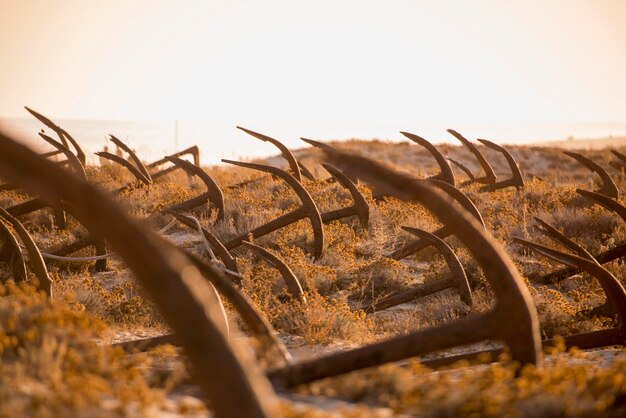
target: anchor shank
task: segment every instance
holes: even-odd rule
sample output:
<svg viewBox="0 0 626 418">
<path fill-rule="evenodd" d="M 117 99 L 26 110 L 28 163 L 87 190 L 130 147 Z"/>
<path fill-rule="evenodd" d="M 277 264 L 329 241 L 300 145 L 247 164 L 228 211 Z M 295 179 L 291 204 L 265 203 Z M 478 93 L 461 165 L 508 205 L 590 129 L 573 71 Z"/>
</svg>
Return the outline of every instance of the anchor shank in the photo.
<svg viewBox="0 0 626 418">
<path fill-rule="evenodd" d="M 229 250 L 240 246 L 243 241 L 247 240 L 250 235 L 254 238 L 259 238 L 308 216 L 306 209 L 304 207 L 300 207 L 273 220 L 239 236 L 225 243 L 224 246 Z"/>
</svg>

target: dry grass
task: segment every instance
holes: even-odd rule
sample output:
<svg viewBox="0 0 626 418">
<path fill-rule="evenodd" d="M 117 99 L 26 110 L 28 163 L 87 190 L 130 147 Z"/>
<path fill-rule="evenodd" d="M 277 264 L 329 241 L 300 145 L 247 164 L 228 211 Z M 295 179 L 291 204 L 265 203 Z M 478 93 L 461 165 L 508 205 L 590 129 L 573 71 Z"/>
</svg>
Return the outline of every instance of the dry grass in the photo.
<svg viewBox="0 0 626 418">
<path fill-rule="evenodd" d="M 372 316 L 358 309 L 362 302 L 376 301 L 420 283 L 440 279 L 449 272 L 440 255 L 430 249 L 398 262 L 385 257 L 412 238 L 400 229 L 403 224 L 432 231 L 441 226 L 420 205 L 389 198 L 374 200 L 368 187 L 358 186 L 371 204 L 370 227 L 362 232 L 355 218 L 325 225 L 326 249 L 320 260 L 313 262 L 310 224 L 303 220 L 255 241 L 276 253 L 290 266 L 304 286 L 308 302 L 304 307 L 291 298 L 278 272 L 242 249 L 234 251 L 244 278 L 243 289 L 290 346 L 340 345 L 353 346 L 438 325 L 487 310 L 494 300 L 475 262 L 454 238 L 447 239 L 463 263 L 474 290 L 474 307 L 464 306 L 453 289 Z M 90 263 L 52 263 L 50 269 L 55 285 L 55 300 L 52 304 L 37 296 L 9 285 L 4 291 L 12 295 L 0 298 L 2 350 L 0 416 L 90 416 L 144 412 L 168 402 L 180 376 L 155 379 L 153 365 L 165 356 L 158 354 L 130 357 L 110 348 L 94 345 L 94 341 L 118 340 L 121 333 L 129 336 L 162 333 L 167 327 L 120 260 L 111 259 L 109 272 L 92 273 Z M 282 402 L 284 416 L 384 416 L 389 413 L 425 416 L 591 416 L 601 413 L 617 416 L 623 412 L 626 389 L 626 365 L 622 360 L 602 363 L 561 354 L 556 362 L 543 370 L 527 368 L 515 379 L 515 365 L 509 363 L 433 374 L 413 363 L 408 367 L 390 365 L 317 383 L 298 389 L 302 394 L 332 397 L 363 404 L 332 407 L 332 413 L 319 405 Z M 487 228 L 507 250 L 524 275 L 550 271 L 557 266 L 511 243 L 512 236 L 522 236 L 551 246 L 533 227 L 533 216 L 539 216 L 594 253 L 626 240 L 626 228 L 618 217 L 576 195 L 575 188 L 595 188 L 591 174 L 557 150 L 511 147 L 524 173 L 540 177 L 529 181 L 524 191 L 504 190 L 489 194 L 480 193 L 476 185 L 464 189 L 483 214 Z M 226 220 L 215 224 L 215 213 L 205 208 L 196 212 L 202 224 L 225 241 L 299 205 L 296 195 L 280 180 L 241 168 L 220 167 L 207 170 L 223 188 L 226 205 Z M 613 319 L 588 317 L 580 312 L 603 303 L 604 297 L 598 284 L 587 276 L 576 276 L 553 286 L 530 286 L 539 314 L 544 338 L 611 327 Z M 116 198 L 139 218 L 203 192 L 199 184 L 178 173 L 156 182 L 150 188 L 131 190 Z M 415 145 L 351 141 L 339 146 L 389 161 L 399 169 L 421 177 L 437 172 L 431 157 Z M 48 211 L 42 211 L 23 218 L 41 249 L 53 249 L 86 232 L 73 220 L 64 232 L 53 227 Z M 335 184 L 306 181 L 306 186 L 322 211 L 328 211 L 350 203 L 348 193 Z M 113 170 L 89 168 L 89 179 L 112 191 L 130 180 L 127 174 Z M 180 245 L 202 254 L 202 245 L 195 233 L 178 225 L 167 234 Z M 477 171 L 477 165 L 462 148 L 444 145 L 450 156 Z M 508 173 L 506 164 L 498 153 L 485 152 L 502 178 Z M 320 176 L 317 150 L 297 153 Z M 4 206 L 29 198 L 21 193 L 1 192 L 0 201 Z M 626 278 L 626 267 L 617 261 L 606 265 L 620 280 Z M 596 150 L 590 155 L 606 167 L 610 152 Z M 254 178 L 261 178 L 245 187 L 231 189 L 224 187 Z M 171 219 L 158 215 L 153 222 L 156 228 L 165 225 Z M 617 175 L 622 191 L 626 185 Z M 455 171 L 462 181 L 465 174 Z M 176 352 L 165 357 L 178 358 Z"/>
</svg>

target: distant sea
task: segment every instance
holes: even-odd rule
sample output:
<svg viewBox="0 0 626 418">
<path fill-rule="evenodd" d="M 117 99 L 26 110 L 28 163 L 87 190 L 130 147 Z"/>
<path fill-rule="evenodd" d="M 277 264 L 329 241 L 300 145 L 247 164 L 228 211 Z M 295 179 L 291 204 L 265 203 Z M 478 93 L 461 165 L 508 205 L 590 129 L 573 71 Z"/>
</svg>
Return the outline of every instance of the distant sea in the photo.
<svg viewBox="0 0 626 418">
<path fill-rule="evenodd" d="M 445 131 L 452 127 L 470 139 L 484 138 L 505 144 L 523 144 L 553 141 L 626 138 L 626 123 L 494 123 L 490 124 L 456 123 L 424 123 L 412 122 L 366 123 L 262 122 L 239 123 L 243 126 L 283 141 L 289 148 L 302 148 L 308 145 L 299 140 L 301 136 L 317 140 L 376 139 L 398 142 L 404 140 L 399 130 L 412 132 L 436 143 L 457 143 L 455 139 Z M 116 135 L 134 149 L 143 160 L 151 161 L 173 152 L 195 144 L 200 147 L 202 164 L 218 164 L 221 158 L 236 159 L 250 159 L 274 155 L 279 152 L 271 145 L 258 140 L 237 129 L 234 123 L 195 121 L 117 121 L 95 120 L 53 120 L 72 135 L 90 156 L 91 163 L 96 164 L 98 159 L 93 153 L 107 145 L 114 150 L 113 146 L 107 139 L 109 133 Z M 33 118 L 14 119 L 0 118 L 0 125 L 18 132 L 29 145 L 42 151 L 50 148 L 36 133 L 45 127 Z"/>
</svg>

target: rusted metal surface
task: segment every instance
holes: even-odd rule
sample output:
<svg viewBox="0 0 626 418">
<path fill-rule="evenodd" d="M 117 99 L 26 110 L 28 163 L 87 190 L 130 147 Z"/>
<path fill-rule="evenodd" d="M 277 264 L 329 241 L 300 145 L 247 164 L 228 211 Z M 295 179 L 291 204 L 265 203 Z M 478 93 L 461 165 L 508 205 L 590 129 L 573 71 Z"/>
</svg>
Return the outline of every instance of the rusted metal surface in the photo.
<svg viewBox="0 0 626 418">
<path fill-rule="evenodd" d="M 614 150 L 610 150 L 612 154 L 618 158 L 618 160 L 621 164 L 621 166 L 622 166 L 626 165 L 626 155 L 618 151 Z"/>
<path fill-rule="evenodd" d="M 4 209 L 0 208 L 0 216 L 11 224 L 23 243 L 29 257 L 30 264 L 34 273 L 38 279 L 37 288 L 44 291 L 48 297 L 52 297 L 52 281 L 50 277 L 46 266 L 40 251 L 31 236 L 20 221 L 11 215 Z"/>
<path fill-rule="evenodd" d="M 456 201 L 484 227 L 484 221 L 479 211 L 472 201 L 463 192 L 447 183 L 437 180 L 429 179 L 428 182 L 445 192 Z M 425 239 L 417 239 L 406 244 L 401 248 L 387 256 L 396 260 L 400 260 L 418 252 L 431 245 Z M 432 233 L 437 237 L 443 239 L 453 234 L 453 232 L 449 226 L 445 225 Z"/>
<path fill-rule="evenodd" d="M 582 154 L 570 151 L 563 151 L 564 154 L 574 159 L 589 170 L 598 174 L 602 181 L 602 186 L 598 192 L 612 198 L 619 198 L 619 191 L 614 181 L 608 172 L 598 164 L 592 160 L 582 155 Z"/>
<path fill-rule="evenodd" d="M 224 330 L 219 327 L 220 310 L 211 301 L 213 291 L 197 269 L 182 252 L 166 244 L 160 238 L 129 218 L 125 211 L 96 187 L 63 171 L 52 163 L 40 157 L 0 131 L 0 175 L 8 180 L 21 184 L 27 191 L 40 194 L 47 199 L 59 199 L 72 203 L 76 209 L 75 216 L 89 228 L 105 237 L 111 246 L 133 272 L 177 335 L 194 367 L 194 372 L 206 394 L 217 417 L 247 416 L 252 417 L 265 417 L 272 416 L 270 404 L 274 398 L 271 388 L 253 362 L 247 362 L 233 351 Z"/>
<path fill-rule="evenodd" d="M 79 175 L 82 179 L 86 179 L 87 177 L 84 165 L 78 157 L 71 152 L 71 150 L 49 136 L 43 133 L 39 133 L 39 136 L 51 145 L 52 145 L 60 151 L 65 155 L 69 164 L 78 176 Z"/>
<path fill-rule="evenodd" d="M 353 182 L 343 173 L 338 169 L 327 163 L 322 163 L 322 166 L 331 174 L 333 178 L 346 189 L 348 190 L 352 198 L 353 203 L 351 206 L 327 212 L 321 214 L 322 222 L 326 223 L 352 216 L 357 216 L 359 220 L 362 229 L 366 230 L 368 228 L 370 208 L 368 203 Z"/>
<path fill-rule="evenodd" d="M 87 165 L 86 164 L 86 156 L 79 145 L 77 141 L 68 133 L 64 129 L 57 125 L 48 118 L 37 112 L 25 106 L 25 109 L 41 122 L 49 128 L 53 130 L 57 135 L 61 141 L 62 145 L 68 148 L 67 140 L 71 143 L 75 150 L 76 156 L 83 166 Z"/>
<path fill-rule="evenodd" d="M 591 254 L 585 249 L 567 237 L 556 228 L 547 222 L 538 217 L 534 217 L 535 221 L 539 224 L 536 228 L 545 235 L 548 236 L 555 241 L 574 252 L 580 257 L 596 261 Z"/>
<path fill-rule="evenodd" d="M 313 230 L 314 244 L 313 256 L 317 259 L 322 256 L 324 245 L 324 236 L 323 225 L 320 213 L 316 205 L 310 195 L 302 185 L 292 175 L 281 169 L 266 165 L 251 163 L 247 163 L 223 159 L 222 162 L 269 173 L 274 175 L 284 180 L 297 195 L 302 203 L 300 207 L 281 216 L 267 223 L 257 227 L 228 241 L 223 245 L 229 250 L 240 246 L 250 235 L 254 238 L 258 238 L 305 218 L 309 219 Z"/>
<path fill-rule="evenodd" d="M 234 272 L 239 273 L 238 267 L 235 259 L 218 238 L 205 228 L 201 226 L 201 231 L 204 237 L 209 243 L 216 255 L 224 264 L 227 269 Z M 174 211 L 166 211 L 165 213 L 171 214 L 173 216 L 179 221 L 191 229 L 196 230 L 197 226 L 191 217 Z M 241 279 L 237 277 L 233 277 L 233 279 L 237 285 L 241 286 Z"/>
<path fill-rule="evenodd" d="M 461 142 L 475 157 L 482 168 L 485 174 L 483 177 L 477 177 L 473 179 L 473 181 L 484 184 L 493 184 L 497 181 L 497 177 L 493 169 L 489 163 L 483 155 L 474 144 L 460 134 L 456 131 L 451 129 L 446 130 Z"/>
<path fill-rule="evenodd" d="M 12 215 L 18 217 L 41 209 L 47 207 L 51 207 L 53 211 L 55 223 L 58 228 L 64 229 L 67 224 L 62 202 L 58 200 L 48 202 L 43 199 L 36 198 L 7 208 L 5 209 Z M 39 133 L 39 136 L 66 156 L 68 162 L 74 171 L 81 179 L 86 180 L 87 178 L 84 166 L 81 162 L 66 146 L 43 133 Z"/>
<path fill-rule="evenodd" d="M 277 256 L 264 248 L 244 240 L 243 246 L 247 248 L 265 260 L 279 271 L 292 297 L 306 304 L 306 298 L 300 282 L 296 276 L 286 263 Z"/>
<path fill-rule="evenodd" d="M 224 219 L 225 214 L 224 199 L 223 194 L 218 184 L 214 181 L 212 177 L 201 168 L 189 162 L 178 157 L 169 156 L 165 158 L 190 175 L 198 177 L 205 185 L 207 191 L 200 195 L 178 204 L 171 206 L 168 210 L 179 211 L 183 211 L 192 209 L 201 205 L 209 201 L 215 205 L 217 212 L 217 220 L 220 221 Z"/>
<path fill-rule="evenodd" d="M 471 183 L 475 181 L 475 177 L 471 171 L 466 166 L 459 162 L 451 158 L 447 158 L 447 160 L 462 170 L 468 177 L 469 178 L 468 183 Z"/>
<path fill-rule="evenodd" d="M 276 367 L 283 366 L 292 362 L 291 356 L 282 342 L 278 339 L 276 332 L 260 311 L 256 308 L 251 300 L 242 292 L 219 270 L 187 251 L 183 251 L 201 273 L 234 308 L 249 331 L 260 343 L 261 356 L 267 361 Z M 154 337 L 118 344 L 128 351 L 144 351 L 162 344 L 180 344 L 174 333 L 162 336 Z"/>
<path fill-rule="evenodd" d="M 24 259 L 17 240 L 15 236 L 5 223 L 0 220 L 0 261 L 5 261 L 10 266 L 13 278 L 17 282 L 27 281 L 27 274 Z"/>
<path fill-rule="evenodd" d="M 149 182 L 153 182 L 151 176 L 149 172 L 144 164 L 134 151 L 118 138 L 112 134 L 109 134 L 110 140 L 117 146 L 127 153 L 134 163 L 137 168 L 145 177 Z"/>
<path fill-rule="evenodd" d="M 302 182 L 302 178 L 300 170 L 300 166 L 298 162 L 294 156 L 288 148 L 280 141 L 270 137 L 247 129 L 239 126 L 237 128 L 250 135 L 262 141 L 271 143 L 279 149 L 283 157 L 288 162 L 290 169 L 291 173 L 298 182 Z"/>
<path fill-rule="evenodd" d="M 599 331 L 578 334 L 564 337 L 567 348 L 575 347 L 586 349 L 601 347 L 608 345 L 619 344 L 624 345 L 626 341 L 626 291 L 618 279 L 605 269 L 593 258 L 589 259 L 556 250 L 548 247 L 515 237 L 514 242 L 525 246 L 552 260 L 577 268 L 590 274 L 598 280 L 610 304 L 616 311 L 618 318 L 616 327 Z M 568 248 L 576 248 L 576 243 L 572 246 L 568 245 Z"/>
<path fill-rule="evenodd" d="M 457 209 L 448 198 L 427 182 L 418 180 L 392 170 L 370 159 L 335 150 L 325 150 L 332 164 L 356 175 L 384 192 L 405 200 L 418 200 L 443 222 L 450 226 L 454 233 L 468 248 L 483 271 L 496 296 L 494 309 L 483 314 L 358 348 L 324 356 L 271 371 L 268 376 L 278 386 L 292 386 L 364 368 L 404 359 L 461 345 L 465 345 L 489 339 L 501 340 L 510 348 L 513 359 L 522 363 L 542 364 L 542 357 L 537 314 L 530 295 L 514 265 L 496 241 L 485 232 L 483 226 L 464 211 Z"/>
<path fill-rule="evenodd" d="M 511 154 L 503 147 L 491 141 L 484 139 L 479 139 L 477 140 L 487 147 L 499 152 L 504 156 L 509 166 L 511 173 L 511 177 L 508 179 L 496 182 L 492 184 L 485 186 L 480 190 L 484 191 L 492 191 L 509 187 L 514 187 L 521 190 L 524 186 L 524 180 L 517 163 Z"/>
<path fill-rule="evenodd" d="M 616 213 L 626 222 L 626 207 L 617 201 L 605 195 L 595 192 L 577 189 L 577 193 L 589 199 L 594 203 L 601 205 L 603 207 Z M 575 267 L 567 267 L 539 276 L 531 276 L 528 278 L 540 283 L 554 283 L 572 276 L 581 272 L 581 270 Z M 601 265 L 626 256 L 626 243 L 621 243 L 610 249 L 592 256 Z"/>
<path fill-rule="evenodd" d="M 425 240 L 435 247 L 443 256 L 451 272 L 451 274 L 442 279 L 426 284 L 419 285 L 414 288 L 361 307 L 365 311 L 369 313 L 379 311 L 442 291 L 451 288 L 457 288 L 462 301 L 470 307 L 472 304 L 472 295 L 469 283 L 463 267 L 451 248 L 441 239 L 435 235 L 421 229 L 403 226 L 404 230 Z"/>
<path fill-rule="evenodd" d="M 134 165 L 130 162 L 124 158 L 112 153 L 104 151 L 95 152 L 95 155 L 107 159 L 116 163 L 122 166 L 131 172 L 136 179 L 137 180 L 146 185 L 151 185 L 152 180 L 143 173 Z M 126 187 L 121 188 L 125 189 Z"/>
<path fill-rule="evenodd" d="M 567 267 L 565 268 L 559 269 L 549 273 L 541 275 L 530 275 L 529 278 L 534 282 L 545 284 L 549 284 L 558 282 L 581 272 L 580 269 L 573 267 Z M 604 264 L 626 256 L 626 242 L 623 242 L 610 249 L 593 256 L 600 264 Z"/>
<path fill-rule="evenodd" d="M 622 218 L 626 223 L 626 207 L 619 202 L 605 195 L 600 193 L 577 189 L 576 192 L 582 196 L 587 198 L 594 203 L 614 212 Z"/>
<path fill-rule="evenodd" d="M 194 165 L 200 166 L 200 155 L 199 148 L 195 145 L 175 153 L 169 155 L 165 157 L 153 162 L 148 164 L 146 168 L 155 168 L 168 162 L 167 157 L 180 157 L 184 155 L 191 155 L 194 161 Z M 151 175 L 154 177 L 154 174 Z"/>
<path fill-rule="evenodd" d="M 166 161 L 170 160 L 176 167 L 180 167 L 189 174 L 198 176 L 207 188 L 206 192 L 187 200 L 157 212 L 157 214 L 190 210 L 208 203 L 210 201 L 215 205 L 218 212 L 217 220 L 223 220 L 225 212 L 223 197 L 221 190 L 215 181 L 203 170 L 199 167 L 177 157 L 166 157 Z M 50 252 L 56 255 L 64 256 L 72 253 L 91 245 L 96 245 L 96 255 L 106 254 L 106 250 L 103 243 L 95 239 L 90 234 L 69 244 L 64 245 Z M 101 271 L 106 269 L 106 259 L 96 261 L 96 270 Z M 17 212 L 20 207 L 9 208 Z M 127 164 L 131 164 L 127 161 L 122 159 Z M 25 211 L 20 210 L 19 214 Z"/>
<path fill-rule="evenodd" d="M 434 145 L 427 140 L 417 135 L 410 133 L 401 131 L 400 133 L 412 141 L 425 148 L 435 159 L 439 167 L 440 171 L 438 174 L 432 177 L 446 182 L 454 186 L 456 185 L 453 171 L 445 158 L 437 149 Z"/>
<path fill-rule="evenodd" d="M 303 176 L 310 180 L 315 181 L 316 179 L 314 175 L 312 173 L 302 162 L 298 160 L 297 162 L 302 176 Z"/>
</svg>

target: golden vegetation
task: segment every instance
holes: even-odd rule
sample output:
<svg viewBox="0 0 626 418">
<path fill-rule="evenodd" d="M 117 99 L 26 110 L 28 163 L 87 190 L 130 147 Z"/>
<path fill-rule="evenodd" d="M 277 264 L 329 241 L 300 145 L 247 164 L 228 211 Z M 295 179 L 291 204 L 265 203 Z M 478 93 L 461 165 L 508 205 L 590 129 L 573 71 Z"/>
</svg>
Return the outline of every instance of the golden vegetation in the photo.
<svg viewBox="0 0 626 418">
<path fill-rule="evenodd" d="M 178 382 L 186 377 L 181 369 L 163 367 L 178 357 L 178 353 L 159 350 L 148 355 L 125 355 L 108 342 L 163 333 L 167 327 L 118 258 L 110 258 L 108 272 L 92 273 L 92 263 L 54 262 L 49 265 L 54 284 L 55 300 L 48 301 L 25 286 L 5 285 L 0 300 L 0 336 L 1 362 L 0 416 L 94 416 L 155 414 L 161 411 L 184 413 L 189 406 L 181 400 Z M 351 218 L 324 225 L 327 242 L 324 254 L 317 262 L 310 255 L 311 226 L 305 219 L 255 241 L 283 258 L 300 280 L 306 293 L 306 306 L 291 298 L 278 272 L 243 249 L 234 250 L 243 277 L 243 289 L 297 355 L 357 345 L 429 327 L 489 309 L 494 299 L 474 261 L 454 237 L 448 239 L 464 266 L 474 290 L 474 305 L 470 308 L 461 303 L 456 290 L 447 290 L 388 311 L 366 316 L 359 306 L 448 275 L 446 264 L 438 253 L 430 248 L 399 262 L 385 256 L 413 238 L 399 228 L 404 224 L 432 231 L 440 226 L 422 206 L 389 198 L 375 200 L 369 187 L 358 186 L 372 207 L 368 231 L 361 231 L 357 220 Z M 433 373 L 413 361 L 407 365 L 389 365 L 319 382 L 297 389 L 305 399 L 323 396 L 347 401 L 329 408 L 319 402 L 281 401 L 284 416 L 300 417 L 335 416 L 388 416 L 392 413 L 414 416 L 568 416 L 623 415 L 626 411 L 626 356 L 622 347 L 610 353 L 615 359 L 606 360 L 599 354 L 556 354 L 544 369 L 519 368 L 511 362 L 465 368 Z M 552 245 L 532 228 L 534 216 L 542 217 L 594 254 L 626 240 L 626 228 L 618 217 L 575 194 L 576 187 L 594 189 L 593 175 L 556 150 L 519 147 L 510 147 L 528 181 L 525 189 L 480 193 L 475 185 L 464 189 L 481 211 L 488 229 L 510 254 L 526 277 L 553 270 L 558 266 L 511 243 L 513 235 Z M 227 220 L 215 224 L 215 214 L 205 208 L 196 213 L 203 225 L 225 241 L 298 206 L 298 198 L 279 180 L 240 168 L 209 168 L 209 172 L 224 190 Z M 605 302 L 600 285 L 590 278 L 580 274 L 556 284 L 538 285 L 527 279 L 539 313 L 543 338 L 599 329 L 612 325 L 611 317 L 593 317 L 583 311 Z M 137 217 L 143 217 L 202 192 L 202 187 L 177 172 L 147 188 L 130 190 L 115 198 Z M 337 145 L 388 161 L 400 169 L 422 177 L 436 172 L 433 160 L 418 147 L 406 144 L 348 141 Z M 65 231 L 55 229 L 46 210 L 22 218 L 42 250 L 51 250 L 86 233 L 73 219 Z M 351 203 L 348 193 L 334 183 L 304 181 L 322 213 Z M 88 172 L 90 180 L 112 190 L 131 180 L 125 172 L 91 167 Z M 166 234 L 179 245 L 201 254 L 204 248 L 197 233 L 178 224 Z M 487 149 L 485 153 L 499 175 L 508 177 L 508 169 L 500 155 Z M 472 160 L 458 147 L 442 146 L 451 157 L 475 169 Z M 29 197 L 17 192 L 1 192 L 0 199 L 4 207 Z M 626 268 L 619 261 L 605 265 L 621 280 L 626 279 Z M 588 155 L 608 168 L 609 151 L 594 151 Z M 310 169 L 316 165 L 317 151 L 298 155 Z M 172 221 L 162 214 L 151 220 L 157 229 Z M 238 189 L 224 187 L 257 177 L 262 178 Z M 626 186 L 622 173 L 614 173 L 622 191 Z M 465 180 L 464 174 L 455 170 L 458 179 Z"/>
</svg>

